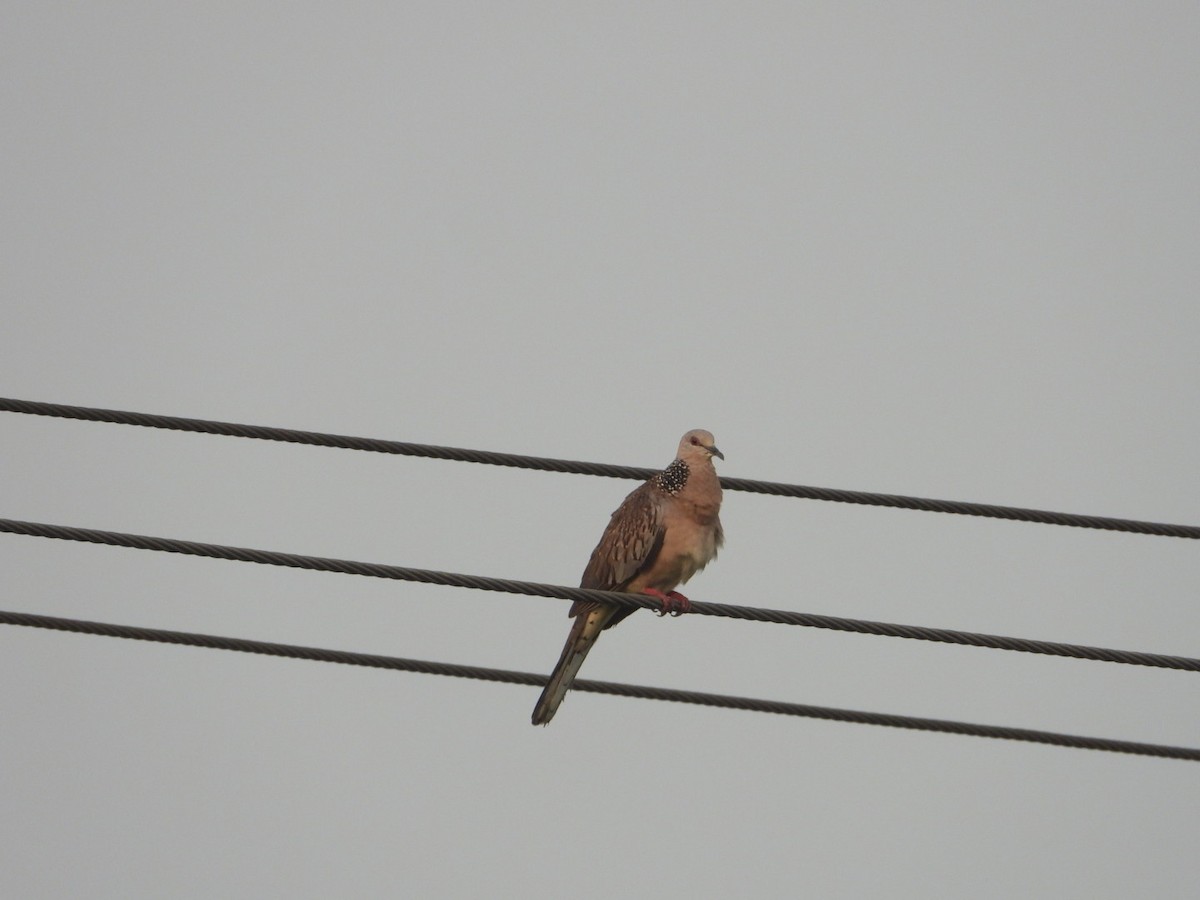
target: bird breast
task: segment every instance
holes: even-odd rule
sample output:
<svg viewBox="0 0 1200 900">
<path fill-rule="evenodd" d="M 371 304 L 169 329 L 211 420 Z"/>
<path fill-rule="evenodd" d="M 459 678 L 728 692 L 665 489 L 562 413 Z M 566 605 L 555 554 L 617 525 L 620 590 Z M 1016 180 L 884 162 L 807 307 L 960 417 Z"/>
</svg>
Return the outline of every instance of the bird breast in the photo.
<svg viewBox="0 0 1200 900">
<path fill-rule="evenodd" d="M 650 572 L 645 586 L 667 591 L 687 582 L 695 573 L 703 569 L 717 554 L 720 532 L 716 517 L 711 522 L 703 524 L 691 521 L 677 522 L 667 530 L 657 562 Z"/>
</svg>

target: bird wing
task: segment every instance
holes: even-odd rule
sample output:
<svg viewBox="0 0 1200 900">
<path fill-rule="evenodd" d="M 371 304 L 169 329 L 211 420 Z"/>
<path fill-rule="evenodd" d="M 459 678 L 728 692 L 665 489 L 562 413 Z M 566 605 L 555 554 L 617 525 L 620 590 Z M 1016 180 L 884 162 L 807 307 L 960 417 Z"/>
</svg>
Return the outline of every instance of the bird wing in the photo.
<svg viewBox="0 0 1200 900">
<path fill-rule="evenodd" d="M 664 496 L 650 481 L 631 492 L 613 514 L 585 569 L 580 587 L 600 590 L 623 591 L 636 575 L 653 565 L 662 547 L 666 531 L 664 523 Z M 593 609 L 595 605 L 586 601 L 576 601 L 569 614 L 576 616 Z M 629 615 L 633 610 L 621 609 L 604 625 L 609 627 Z"/>
</svg>

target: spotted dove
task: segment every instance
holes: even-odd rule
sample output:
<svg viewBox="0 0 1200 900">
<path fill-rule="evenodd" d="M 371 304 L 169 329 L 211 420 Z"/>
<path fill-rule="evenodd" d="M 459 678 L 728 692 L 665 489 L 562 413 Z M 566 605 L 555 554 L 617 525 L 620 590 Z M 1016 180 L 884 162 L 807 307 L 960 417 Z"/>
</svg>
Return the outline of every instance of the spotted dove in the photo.
<svg viewBox="0 0 1200 900">
<path fill-rule="evenodd" d="M 673 590 L 713 560 L 724 539 L 718 515 L 723 493 L 711 457 L 725 459 L 707 430 L 691 430 L 681 438 L 675 461 L 630 493 L 614 513 L 590 559 L 581 580 L 581 588 L 647 594 L 661 599 L 664 612 L 686 612 L 688 600 Z M 548 725 L 601 631 L 626 618 L 634 609 L 600 602 L 575 601 L 569 611 L 574 622 L 560 658 L 532 714 L 533 725 Z"/>
</svg>

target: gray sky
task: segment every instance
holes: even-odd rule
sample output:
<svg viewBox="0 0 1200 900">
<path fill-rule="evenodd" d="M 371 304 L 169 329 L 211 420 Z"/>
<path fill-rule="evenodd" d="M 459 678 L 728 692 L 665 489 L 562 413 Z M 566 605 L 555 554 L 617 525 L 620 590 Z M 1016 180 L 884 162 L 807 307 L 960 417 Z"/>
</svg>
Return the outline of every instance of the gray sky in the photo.
<svg viewBox="0 0 1200 900">
<path fill-rule="evenodd" d="M 683 430 L 712 429 L 736 476 L 1200 524 L 1196 463 L 1200 261 L 1200 9 L 1194 3 L 999 4 L 7 4 L 0 34 L 2 393 L 8 396 L 648 466 L 666 465 Z M 621 896 L 664 897 L 1192 896 L 1200 768 L 1193 764 L 572 694 L 547 730 L 528 725 L 535 689 L 0 628 L 1 894 L 13 897 Z M 3 415 L 3 516 L 548 582 L 575 583 L 609 515 L 633 483 Z M 692 598 L 1200 656 L 1200 554 L 1194 542 L 728 494 L 722 557 L 688 586 Z M 1200 747 L 1195 675 L 700 618 L 662 620 L 640 613 L 604 636 L 582 671 L 588 677 Z M 568 631 L 567 604 L 0 535 L 7 609 L 548 672 Z"/>
</svg>

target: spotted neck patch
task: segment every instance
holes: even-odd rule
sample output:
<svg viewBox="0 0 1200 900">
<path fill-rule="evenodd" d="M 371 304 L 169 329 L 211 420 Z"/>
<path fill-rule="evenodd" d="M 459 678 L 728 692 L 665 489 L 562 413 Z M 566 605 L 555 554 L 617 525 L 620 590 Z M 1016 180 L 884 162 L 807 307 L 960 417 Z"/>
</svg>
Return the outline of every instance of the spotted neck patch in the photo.
<svg viewBox="0 0 1200 900">
<path fill-rule="evenodd" d="M 689 466 L 681 459 L 676 459 L 666 468 L 655 476 L 655 482 L 658 488 L 670 495 L 678 493 L 686 484 L 689 474 Z"/>
</svg>

